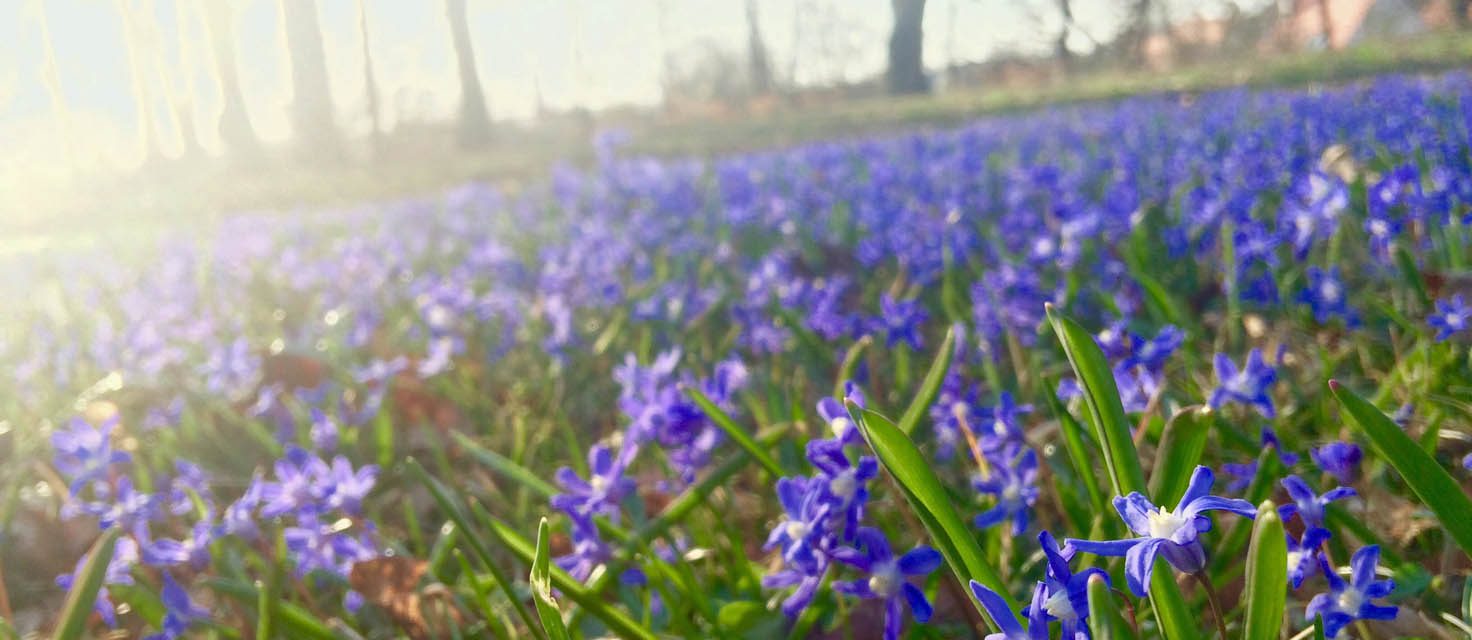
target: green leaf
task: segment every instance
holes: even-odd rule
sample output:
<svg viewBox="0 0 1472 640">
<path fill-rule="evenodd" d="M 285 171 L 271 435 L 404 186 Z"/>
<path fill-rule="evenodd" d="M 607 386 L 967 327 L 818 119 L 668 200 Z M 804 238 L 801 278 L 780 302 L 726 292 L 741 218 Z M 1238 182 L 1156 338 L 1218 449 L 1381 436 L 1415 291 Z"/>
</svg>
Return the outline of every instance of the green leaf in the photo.
<svg viewBox="0 0 1472 640">
<path fill-rule="evenodd" d="M 1100 489 L 1096 474 L 1097 451 L 1073 416 L 1052 392 L 1043 394 L 1059 423 L 1069 458 L 1078 476 L 1082 481 L 1093 505 L 1097 513 L 1112 513 L 1112 507 Z M 1046 386 L 1051 389 L 1058 387 L 1055 379 L 1049 379 Z"/>
<path fill-rule="evenodd" d="M 554 486 L 539 476 L 508 458 L 494 451 L 489 450 L 461 432 L 452 430 L 451 435 L 458 445 L 478 461 L 497 474 L 532 491 L 542 498 L 549 498 L 559 492 Z"/>
<path fill-rule="evenodd" d="M 885 417 L 871 410 L 861 410 L 857 417 L 857 423 L 882 465 L 887 469 L 961 584 L 967 584 L 974 579 L 995 591 L 1008 602 L 1008 607 L 1016 610 L 1017 606 L 1007 595 L 1009 591 L 977 543 L 972 529 L 954 509 L 952 499 L 933 470 L 932 464 L 903 432 Z"/>
<path fill-rule="evenodd" d="M 550 640 L 568 640 L 569 636 L 558 605 L 553 597 L 550 576 L 550 554 L 548 521 L 544 516 L 539 523 L 536 546 L 529 579 L 534 601 L 542 626 Z"/>
<path fill-rule="evenodd" d="M 717 617 L 718 626 L 728 634 L 734 634 L 743 638 L 770 638 L 779 636 L 785 623 L 781 615 L 769 610 L 763 603 L 754 601 L 736 601 L 727 603 L 720 608 Z"/>
<path fill-rule="evenodd" d="M 842 401 L 844 394 L 844 383 L 851 379 L 863 353 L 873 342 L 871 335 L 865 334 L 849 348 L 840 364 L 839 370 L 834 382 L 834 398 Z"/>
<path fill-rule="evenodd" d="M 52 636 L 53 640 L 78 640 L 86 630 L 86 624 L 94 609 L 97 594 L 103 586 L 108 566 L 112 559 L 118 538 L 122 533 L 121 527 L 113 527 L 105 530 L 88 552 L 87 560 L 81 568 L 68 592 L 60 620 Z"/>
<path fill-rule="evenodd" d="M 1174 572 L 1167 566 L 1152 572 L 1151 585 L 1149 590 L 1153 613 L 1164 637 L 1170 640 L 1194 640 L 1203 637 L 1197 624 L 1201 619 L 1199 610 L 1194 612 L 1188 605 L 1176 582 Z"/>
<path fill-rule="evenodd" d="M 1089 578 L 1087 589 L 1089 626 L 1095 640 L 1135 640 L 1138 636 L 1134 629 L 1127 623 L 1105 579 L 1097 574 Z"/>
<path fill-rule="evenodd" d="M 1211 408 L 1204 406 L 1187 407 L 1174 415 L 1165 426 L 1157 452 L 1149 482 L 1149 493 L 1156 504 L 1173 505 L 1179 502 L 1205 449 L 1211 425 Z"/>
<path fill-rule="evenodd" d="M 955 337 L 955 330 L 952 328 L 947 331 L 937 354 L 921 384 L 920 389 L 897 423 L 901 432 L 907 436 L 912 435 L 916 426 L 928 413 L 933 404 L 949 368 L 953 356 Z"/>
<path fill-rule="evenodd" d="M 729 436 L 774 478 L 781 477 L 784 473 L 776 461 L 742 428 L 733 421 L 728 414 L 718 407 L 696 388 L 682 385 L 684 391 L 702 410 L 709 418 Z"/>
<path fill-rule="evenodd" d="M 1103 445 L 1105 461 L 1116 495 L 1124 495 L 1137 491 L 1143 493 L 1148 489 L 1132 438 L 1131 428 L 1123 408 L 1112 372 L 1105 356 L 1091 334 L 1048 304 L 1047 314 L 1081 386 L 1095 432 L 1096 439 Z"/>
<path fill-rule="evenodd" d="M 1332 379 L 1329 383 L 1332 392 L 1365 433 L 1378 453 L 1395 468 L 1420 500 L 1432 510 L 1450 535 L 1466 553 L 1472 556 L 1472 502 L 1460 486 L 1437 461 L 1408 436 L 1380 410 Z"/>
<path fill-rule="evenodd" d="M 1403 279 L 1415 294 L 1422 307 L 1430 309 L 1432 302 L 1422 277 L 1413 257 L 1404 246 L 1398 246 L 1393 254 Z"/>
<path fill-rule="evenodd" d="M 1261 503 L 1256 514 L 1248 551 L 1245 588 L 1242 597 L 1246 604 L 1243 640 L 1277 640 L 1280 636 L 1287 596 L 1287 555 L 1286 534 L 1275 504 L 1270 500 Z"/>
<path fill-rule="evenodd" d="M 1314 635 L 1314 640 L 1325 640 L 1325 633 L 1322 615 L 1316 615 L 1313 623 Z"/>
</svg>

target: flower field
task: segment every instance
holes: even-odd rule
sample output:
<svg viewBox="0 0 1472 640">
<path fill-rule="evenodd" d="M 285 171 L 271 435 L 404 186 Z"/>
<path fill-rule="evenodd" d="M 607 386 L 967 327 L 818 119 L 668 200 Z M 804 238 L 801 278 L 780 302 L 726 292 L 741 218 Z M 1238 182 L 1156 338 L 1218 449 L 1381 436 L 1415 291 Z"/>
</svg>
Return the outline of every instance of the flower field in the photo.
<svg viewBox="0 0 1472 640">
<path fill-rule="evenodd" d="M 137 256 L 95 251 L 9 259 L 0 337 L 0 541 L 0 637 L 292 638 L 1209 638 L 1468 638 L 1472 627 L 1472 148 L 1472 76 L 1390 77 L 1339 88 L 1148 97 L 980 120 L 964 127 L 685 161 L 628 156 L 621 135 L 602 135 L 595 166 L 557 168 L 548 180 L 512 194 L 472 183 L 441 195 L 302 214 L 243 215 L 159 240 Z"/>
</svg>

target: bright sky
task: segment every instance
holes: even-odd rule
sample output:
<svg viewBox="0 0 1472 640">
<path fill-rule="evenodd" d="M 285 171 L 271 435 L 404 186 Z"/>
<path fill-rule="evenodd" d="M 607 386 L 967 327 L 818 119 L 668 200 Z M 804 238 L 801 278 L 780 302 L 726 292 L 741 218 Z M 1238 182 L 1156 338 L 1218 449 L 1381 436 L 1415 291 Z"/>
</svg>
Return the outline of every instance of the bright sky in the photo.
<svg viewBox="0 0 1472 640">
<path fill-rule="evenodd" d="M 152 31 L 141 48 L 158 104 L 151 115 L 168 143 L 177 145 L 177 128 L 163 100 L 165 83 L 192 102 L 202 144 L 211 150 L 220 148 L 214 124 L 221 106 L 197 0 L 0 0 L 0 142 L 0 174 L 21 167 L 65 164 L 66 148 L 44 80 L 43 12 L 50 29 L 62 98 L 74 137 L 71 144 L 79 165 L 92 169 L 125 166 L 137 158 L 142 138 L 118 4 L 125 4 Z M 747 36 L 743 0 L 470 0 L 470 24 L 480 73 L 493 119 L 526 119 L 534 113 L 538 92 L 550 108 L 657 103 L 661 64 L 667 51 L 679 64 L 710 48 L 744 51 Z M 759 0 L 760 25 L 779 79 L 793 72 L 800 83 L 820 84 L 865 78 L 882 70 L 891 15 L 889 0 Z M 439 0 L 367 0 L 371 46 L 387 126 L 399 120 L 442 119 L 452 115 L 458 100 L 458 83 L 443 6 Z M 1044 51 L 1057 27 L 1055 0 L 929 0 L 925 23 L 925 62 L 937 70 L 951 60 L 980 60 L 997 51 Z M 275 142 L 288 137 L 289 74 L 279 22 L 280 0 L 203 0 L 229 2 L 235 9 L 239 68 L 251 120 L 262 139 Z M 318 0 L 333 97 L 340 123 L 351 131 L 367 128 L 357 0 Z M 1124 3 L 1119 0 L 1073 0 L 1076 21 L 1102 41 L 1115 34 Z M 1223 0 L 1177 0 L 1173 16 L 1219 11 Z M 1086 49 L 1089 41 L 1078 36 L 1074 49 Z"/>
</svg>

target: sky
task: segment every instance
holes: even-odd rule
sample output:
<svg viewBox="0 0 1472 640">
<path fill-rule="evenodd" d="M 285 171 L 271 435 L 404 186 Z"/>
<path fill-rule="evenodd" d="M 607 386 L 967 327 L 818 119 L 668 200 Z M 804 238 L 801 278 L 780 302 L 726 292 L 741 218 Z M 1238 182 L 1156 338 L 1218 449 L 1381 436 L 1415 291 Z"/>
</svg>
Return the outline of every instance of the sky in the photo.
<svg viewBox="0 0 1472 640">
<path fill-rule="evenodd" d="M 125 42 L 122 6 L 139 26 L 139 53 L 153 100 L 147 114 L 161 132 L 168 153 L 180 150 L 178 126 L 164 96 L 176 95 L 182 109 L 194 114 L 202 145 L 213 152 L 221 149 L 215 126 L 221 104 L 198 2 L 222 1 L 231 4 L 241 81 L 251 121 L 262 140 L 277 142 L 289 138 L 290 80 L 280 24 L 280 3 L 311 0 L 0 0 L 0 153 L 0 173 L 41 166 L 124 167 L 141 157 L 141 120 Z M 689 66 L 713 49 L 743 55 L 747 40 L 744 0 L 469 0 L 469 19 L 479 72 L 493 119 L 503 121 L 533 118 L 539 100 L 550 108 L 657 104 L 664 60 Z M 891 12 L 888 0 L 757 0 L 759 22 L 778 80 L 794 77 L 799 84 L 826 84 L 869 77 L 883 70 Z M 459 89 L 443 4 L 438 0 L 363 0 L 385 124 L 453 117 Z M 925 65 L 938 70 L 951 61 L 977 61 L 999 52 L 1046 52 L 1059 25 L 1054 0 L 929 0 L 924 23 Z M 351 133 L 368 130 L 358 0 L 317 0 L 337 121 Z M 1095 38 L 1105 41 L 1117 31 L 1125 2 L 1117 0 L 1073 0 L 1076 21 Z M 1223 0 L 1177 1 L 1173 16 L 1219 11 Z M 45 25 L 55 59 L 58 100 L 47 89 Z M 1070 43 L 1077 51 L 1087 50 L 1090 41 L 1079 35 Z M 72 135 L 61 135 L 59 111 Z"/>
</svg>

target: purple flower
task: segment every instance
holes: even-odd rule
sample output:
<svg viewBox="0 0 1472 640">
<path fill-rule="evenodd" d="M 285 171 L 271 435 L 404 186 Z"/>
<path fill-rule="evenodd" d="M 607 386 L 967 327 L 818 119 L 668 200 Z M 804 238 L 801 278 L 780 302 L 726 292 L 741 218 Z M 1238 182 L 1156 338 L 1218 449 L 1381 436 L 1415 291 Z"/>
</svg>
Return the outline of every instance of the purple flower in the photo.
<svg viewBox="0 0 1472 640">
<path fill-rule="evenodd" d="M 1157 507 L 1137 491 L 1114 499 L 1113 504 L 1123 520 L 1138 537 L 1111 541 L 1065 540 L 1065 544 L 1083 552 L 1106 556 L 1125 556 L 1127 581 L 1132 591 L 1139 597 L 1147 596 L 1150 577 L 1156 557 L 1163 555 L 1172 566 L 1185 573 L 1196 573 L 1204 567 L 1205 552 L 1198 538 L 1199 534 L 1211 530 L 1211 521 L 1202 513 L 1214 510 L 1226 510 L 1248 518 L 1254 517 L 1256 510 L 1248 501 L 1208 495 L 1214 479 L 1209 467 L 1197 466 L 1184 494 L 1174 510 Z"/>
<path fill-rule="evenodd" d="M 1322 551 L 1323 543 L 1331 537 L 1331 533 L 1325 529 L 1314 527 L 1305 530 L 1301 540 L 1295 540 L 1291 535 L 1287 535 L 1287 559 L 1289 580 L 1293 589 L 1299 588 L 1302 584 L 1319 566 Z"/>
<path fill-rule="evenodd" d="M 984 410 L 986 417 L 986 428 L 980 433 L 981 445 L 987 452 L 1006 452 L 1010 445 L 1025 446 L 1021 417 L 1032 411 L 1032 405 L 1016 405 L 1010 393 L 1003 391 L 999 396 L 997 405 Z"/>
<path fill-rule="evenodd" d="M 550 502 L 554 507 L 570 513 L 574 512 L 592 515 L 604 515 L 616 521 L 621 501 L 636 489 L 634 480 L 624 475 L 626 461 L 621 456 L 616 458 L 608 446 L 596 445 L 588 451 L 588 461 L 590 472 L 588 480 L 584 481 L 569 467 L 562 467 L 556 473 L 555 479 L 565 492 L 552 497 Z"/>
<path fill-rule="evenodd" d="M 781 589 L 791 587 L 797 587 L 779 606 L 785 615 L 795 618 L 812 602 L 827 570 L 829 561 L 826 555 L 818 555 L 811 566 L 806 567 L 790 565 L 783 569 L 763 576 L 761 583 L 764 589 Z"/>
<path fill-rule="evenodd" d="M 1323 471 L 1330 474 L 1344 484 L 1352 484 L 1358 474 L 1358 468 L 1363 456 L 1362 451 L 1358 445 L 1347 442 L 1332 442 L 1310 451 L 1310 457 Z"/>
<path fill-rule="evenodd" d="M 338 424 L 317 407 L 312 407 L 310 411 L 311 423 L 309 434 L 314 448 L 319 452 L 330 453 L 337 448 L 339 436 L 339 429 Z"/>
<path fill-rule="evenodd" d="M 1368 545 L 1355 552 L 1350 562 L 1352 569 L 1351 579 L 1347 584 L 1322 555 L 1319 560 L 1321 569 L 1330 586 L 1330 592 L 1315 595 L 1305 610 L 1305 616 L 1310 619 L 1319 615 L 1323 616 L 1325 637 L 1333 638 L 1343 627 L 1356 620 L 1389 620 L 1396 617 L 1399 608 L 1392 606 L 1376 606 L 1372 601 L 1389 595 L 1394 588 L 1394 580 L 1375 580 L 1379 556 L 1379 545 Z"/>
<path fill-rule="evenodd" d="M 898 640 L 901 631 L 903 610 L 902 603 L 907 603 L 917 622 L 926 623 L 934 610 L 921 590 L 908 581 L 906 577 L 927 575 L 939 567 L 942 561 L 942 554 L 927 546 L 921 545 L 898 557 L 894 556 L 884 534 L 876 529 L 866 527 L 858 530 L 856 547 L 845 547 L 834 550 L 832 557 L 869 575 L 866 579 L 833 582 L 834 591 L 864 598 L 882 599 L 885 603 L 886 616 L 883 637 L 887 640 Z"/>
<path fill-rule="evenodd" d="M 1327 504 L 1333 501 L 1357 495 L 1356 491 L 1352 488 L 1342 486 L 1331 490 L 1319 497 L 1302 479 L 1295 475 L 1289 475 L 1280 482 L 1294 502 L 1279 507 L 1280 514 L 1285 521 L 1297 512 L 1306 527 L 1322 527 L 1324 523 L 1324 511 Z"/>
<path fill-rule="evenodd" d="M 1437 330 L 1436 341 L 1443 341 L 1458 333 L 1465 331 L 1472 323 L 1472 306 L 1467 305 L 1462 294 L 1457 294 L 1448 299 L 1435 301 L 1435 311 L 1427 317 L 1427 322 L 1432 328 Z"/>
<path fill-rule="evenodd" d="M 285 528 L 282 534 L 285 545 L 296 564 L 295 573 L 297 577 L 303 577 L 315 571 L 321 571 L 346 578 L 353 562 L 375 558 L 377 554 L 366 539 L 366 534 L 355 537 L 337 523 L 323 524 L 313 515 L 300 515 L 295 526 Z"/>
<path fill-rule="evenodd" d="M 1227 402 L 1239 402 L 1253 407 L 1264 417 L 1272 419 L 1275 415 L 1273 402 L 1269 394 L 1270 387 L 1276 380 L 1276 372 L 1274 368 L 1265 363 L 1261 350 L 1253 348 L 1248 355 L 1244 366 L 1240 371 L 1225 353 L 1217 353 L 1214 360 L 1215 370 L 1219 386 L 1212 392 L 1209 403 L 1213 409 L 1217 409 Z"/>
<path fill-rule="evenodd" d="M 54 463 L 58 471 L 69 479 L 69 492 L 75 497 L 87 483 L 103 478 L 112 464 L 126 463 L 131 459 L 128 453 L 113 450 L 111 436 L 118 425 L 118 416 L 113 416 L 96 428 L 81 418 L 74 418 L 67 429 L 55 431 L 50 437 L 55 454 Z"/>
<path fill-rule="evenodd" d="M 607 562 L 612 555 L 612 551 L 602 539 L 596 525 L 587 514 L 577 513 L 569 513 L 570 534 L 573 544 L 573 550 L 570 554 L 556 558 L 554 563 L 580 581 L 586 580 L 598 566 Z"/>
<path fill-rule="evenodd" d="M 109 562 L 104 574 L 103 587 L 98 592 L 94 605 L 94 609 L 110 627 L 116 627 L 117 623 L 114 608 L 105 585 L 131 585 L 135 583 L 130 571 L 139 561 L 138 546 L 131 537 L 120 537 L 117 541 L 112 558 Z M 85 566 L 88 557 L 85 553 L 77 562 L 73 573 L 57 576 L 55 582 L 62 590 L 70 590 Z"/>
<path fill-rule="evenodd" d="M 259 470 L 253 477 L 242 496 L 225 509 L 219 528 L 220 535 L 233 535 L 248 540 L 253 540 L 259 536 L 259 527 L 253 512 L 260 503 L 264 492 L 265 483 Z"/>
<path fill-rule="evenodd" d="M 1022 625 L 1015 614 L 1000 595 L 975 580 L 971 580 L 969 585 L 973 594 L 981 604 L 1000 632 L 986 635 L 983 640 L 1048 640 L 1049 636 L 1045 610 L 1046 588 L 1044 583 L 1040 582 L 1035 587 L 1032 602 L 1026 610 L 1028 614 L 1028 629 L 1024 630 Z"/>
<path fill-rule="evenodd" d="M 1039 497 L 1040 489 L 1036 486 L 1037 464 L 1036 452 L 1026 448 L 1020 455 L 1012 454 L 994 462 L 991 475 L 984 479 L 974 479 L 972 484 L 975 491 L 996 497 L 995 504 L 988 510 L 975 517 L 974 524 L 979 528 L 985 529 L 1000 523 L 1010 517 L 1012 521 L 1012 536 L 1020 535 L 1027 529 L 1029 510 Z"/>
</svg>

